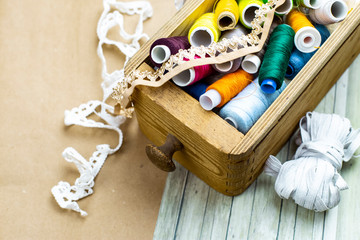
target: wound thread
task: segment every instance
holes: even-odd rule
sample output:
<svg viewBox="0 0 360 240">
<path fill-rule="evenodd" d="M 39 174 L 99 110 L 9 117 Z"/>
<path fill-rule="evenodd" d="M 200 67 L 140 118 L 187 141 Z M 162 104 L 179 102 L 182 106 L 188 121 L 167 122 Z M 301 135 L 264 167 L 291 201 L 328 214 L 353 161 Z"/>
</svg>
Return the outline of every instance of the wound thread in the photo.
<svg viewBox="0 0 360 240">
<path fill-rule="evenodd" d="M 304 52 L 306 53 L 315 51 L 319 46 L 320 48 L 321 38 L 320 34 L 303 13 L 293 9 L 286 17 L 286 21 L 294 30 L 296 34 L 295 35 L 294 42 L 296 47 L 299 51 Z"/>
<path fill-rule="evenodd" d="M 306 7 L 311 9 L 315 9 L 319 8 L 324 0 L 293 0 L 295 1 L 297 6 L 299 6 Z"/>
<path fill-rule="evenodd" d="M 197 19 L 190 29 L 188 35 L 188 39 L 191 45 L 192 46 L 196 47 L 203 46 L 208 47 L 211 43 L 216 42 L 219 40 L 221 33 L 217 26 L 216 21 L 215 14 L 213 13 L 206 13 L 201 16 L 201 17 Z"/>
<path fill-rule="evenodd" d="M 239 7 L 239 16 L 241 24 L 247 28 L 251 29 L 252 28 L 251 23 L 255 17 L 255 11 L 259 9 L 262 6 L 263 2 L 259 0 L 240 0 L 239 3 L 238 7 Z"/>
<path fill-rule="evenodd" d="M 289 61 L 288 67 L 287 68 L 285 77 L 290 80 L 291 80 L 296 77 L 296 76 L 316 52 L 317 50 L 313 52 L 309 53 L 303 53 L 296 49 L 294 49 L 291 54 Z M 321 45 L 325 42 L 330 35 L 329 31 L 325 26 L 321 25 L 315 25 L 315 28 L 320 32 L 322 41 Z"/>
<path fill-rule="evenodd" d="M 172 78 L 173 82 L 177 85 L 181 87 L 189 86 L 210 75 L 213 73 L 213 68 L 209 65 L 202 65 L 200 66 L 196 66 L 192 68 L 185 70 L 181 72 L 177 75 Z M 195 58 L 200 58 L 197 56 L 195 56 Z M 187 59 L 183 59 L 187 61 L 189 60 Z"/>
<path fill-rule="evenodd" d="M 159 67 L 170 58 L 170 55 L 175 55 L 181 49 L 186 49 L 190 48 L 190 44 L 187 37 L 185 36 L 175 36 L 177 37 L 162 38 L 158 39 L 151 45 L 150 50 L 150 56 L 151 60 L 154 65 L 155 66 Z"/>
<path fill-rule="evenodd" d="M 250 84 L 253 79 L 253 76 L 241 69 L 235 72 L 227 74 L 219 80 L 212 84 L 208 87 L 205 94 L 200 97 L 200 103 L 202 107 L 206 110 L 210 110 L 216 107 L 220 107 L 229 101 L 249 84 Z"/>
<path fill-rule="evenodd" d="M 295 32 L 290 26 L 285 24 L 281 24 L 275 28 L 270 38 L 269 42 L 259 73 L 259 83 L 262 90 L 266 93 L 272 93 L 279 89 L 283 83 L 291 52 L 293 48 L 294 44 L 294 38 Z"/>
<path fill-rule="evenodd" d="M 215 5 L 215 12 L 214 10 L 216 22 L 219 30 L 222 31 L 229 30 L 235 28 L 239 18 L 239 11 L 237 2 L 234 0 L 219 0 Z"/>
<path fill-rule="evenodd" d="M 263 114 L 268 108 L 276 99 L 285 88 L 286 84 L 284 82 L 280 89 L 276 91 L 272 94 L 267 94 L 260 90 L 258 84 L 258 79 L 255 79 L 253 83 L 250 84 L 222 108 L 220 110 L 219 115 L 226 121 L 231 125 L 244 134 L 246 134 L 249 130 Z"/>
<path fill-rule="evenodd" d="M 212 65 L 215 70 L 222 73 L 229 73 L 234 72 L 239 69 L 240 66 L 243 58 L 241 56 L 240 58 L 229 61 L 224 63 Z M 221 40 L 226 39 L 230 39 L 235 36 L 237 36 L 239 37 L 243 35 L 246 35 L 247 33 L 246 29 L 241 25 L 238 24 L 234 29 L 226 31 L 224 31 L 221 37 Z M 227 52 L 231 52 L 233 50 L 229 49 L 228 48 Z"/>
<path fill-rule="evenodd" d="M 340 0 L 330 0 L 326 2 L 319 8 L 317 9 L 310 9 L 309 13 L 310 19 L 319 24 L 329 24 L 339 22 L 343 20 L 344 20 L 348 13 L 348 7 L 346 3 L 344 1 Z"/>
</svg>

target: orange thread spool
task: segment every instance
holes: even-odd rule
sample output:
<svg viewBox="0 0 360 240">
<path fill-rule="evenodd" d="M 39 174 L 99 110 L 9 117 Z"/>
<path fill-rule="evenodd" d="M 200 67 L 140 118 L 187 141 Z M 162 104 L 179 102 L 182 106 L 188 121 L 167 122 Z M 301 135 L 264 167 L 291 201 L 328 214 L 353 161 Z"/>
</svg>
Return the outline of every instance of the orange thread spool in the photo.
<svg viewBox="0 0 360 240">
<path fill-rule="evenodd" d="M 321 36 L 319 32 L 312 24 L 302 12 L 293 9 L 286 17 L 286 22 L 292 27 L 295 32 L 295 36 L 294 41 L 296 48 L 300 51 L 306 53 L 312 52 L 316 50 L 316 47 L 319 47 L 321 43 Z"/>
<path fill-rule="evenodd" d="M 241 69 L 235 72 L 227 74 L 217 81 L 208 87 L 207 90 L 208 91 L 212 89 L 217 91 L 220 95 L 221 96 L 221 100 L 220 104 L 217 105 L 217 107 L 221 107 L 222 106 L 229 101 L 234 97 L 249 84 L 251 83 L 253 79 L 253 75 L 250 74 Z"/>
<path fill-rule="evenodd" d="M 292 27 L 296 34 L 301 28 L 308 26 L 309 27 L 314 27 L 304 14 L 296 10 L 292 10 L 286 17 L 286 20 L 288 24 Z"/>
</svg>

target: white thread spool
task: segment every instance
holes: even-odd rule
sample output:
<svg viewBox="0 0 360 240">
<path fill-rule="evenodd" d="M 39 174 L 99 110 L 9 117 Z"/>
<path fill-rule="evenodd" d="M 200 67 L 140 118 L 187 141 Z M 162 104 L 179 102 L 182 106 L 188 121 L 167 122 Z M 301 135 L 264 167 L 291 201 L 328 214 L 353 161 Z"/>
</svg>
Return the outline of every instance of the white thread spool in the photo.
<svg viewBox="0 0 360 240">
<path fill-rule="evenodd" d="M 309 13 L 311 19 L 315 22 L 319 24 L 325 24 L 323 25 L 339 22 L 343 20 L 347 15 L 348 11 L 348 7 L 346 3 L 344 1 L 340 0 L 330 0 L 323 4 L 320 8 L 316 9 L 311 9 Z"/>
<path fill-rule="evenodd" d="M 254 54 L 248 54 L 243 60 L 241 65 L 243 70 L 251 74 L 253 74 L 257 73 L 260 67 L 261 63 L 261 61 L 259 57 Z"/>
<path fill-rule="evenodd" d="M 192 46 L 196 47 L 200 47 L 202 45 L 206 47 L 207 47 L 213 42 L 215 38 L 213 33 L 209 28 L 205 27 L 196 27 L 190 34 L 189 41 L 191 45 Z"/>
<path fill-rule="evenodd" d="M 195 72 L 194 68 L 190 68 L 178 74 L 172 78 L 173 82 L 177 85 L 181 87 L 184 87 L 190 85 L 195 79 Z"/>
<path fill-rule="evenodd" d="M 217 91 L 213 89 L 211 89 L 207 91 L 202 95 L 200 96 L 199 101 L 202 108 L 208 111 L 212 110 L 214 108 L 220 104 L 222 99 L 220 93 Z"/>
<path fill-rule="evenodd" d="M 215 70 L 219 72 L 226 73 L 234 72 L 234 71 L 238 70 L 241 64 L 243 58 L 242 57 L 231 61 L 219 64 L 216 64 L 212 65 Z M 222 41 L 224 39 L 230 39 L 234 37 L 235 36 L 239 37 L 243 35 L 246 35 L 247 33 L 246 29 L 242 26 L 238 24 L 234 29 L 226 31 L 223 32 L 220 41 Z M 229 49 L 228 50 L 227 52 L 231 52 L 233 50 Z"/>
<path fill-rule="evenodd" d="M 305 53 L 309 53 L 314 51 L 317 50 L 317 47 L 320 47 L 321 41 L 321 36 L 319 32 L 316 28 L 308 26 L 307 26 L 298 30 L 295 35 L 294 40 L 295 45 L 298 50 Z"/>
<path fill-rule="evenodd" d="M 262 7 L 258 4 L 254 3 L 247 5 L 240 14 L 240 18 L 243 25 L 248 28 L 252 28 L 251 23 L 254 20 L 255 16 L 255 11 L 261 8 Z"/>
<path fill-rule="evenodd" d="M 293 0 L 286 0 L 283 4 L 278 7 L 277 7 L 275 12 L 280 15 L 285 15 L 287 14 L 292 10 L 293 6 Z"/>
<path fill-rule="evenodd" d="M 324 0 L 301 0 L 299 1 L 303 3 L 300 4 L 308 8 L 315 9 L 319 8 Z"/>
<path fill-rule="evenodd" d="M 171 54 L 170 48 L 165 45 L 157 45 L 152 49 L 151 53 L 151 57 L 154 62 L 158 64 L 161 64 L 165 62 L 170 58 Z"/>
</svg>

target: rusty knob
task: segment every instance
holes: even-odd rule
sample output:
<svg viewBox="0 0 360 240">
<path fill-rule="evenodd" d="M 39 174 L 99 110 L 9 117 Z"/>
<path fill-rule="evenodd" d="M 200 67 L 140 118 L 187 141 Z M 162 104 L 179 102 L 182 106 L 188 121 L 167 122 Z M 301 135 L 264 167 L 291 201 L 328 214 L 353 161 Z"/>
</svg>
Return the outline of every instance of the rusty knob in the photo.
<svg viewBox="0 0 360 240">
<path fill-rule="evenodd" d="M 148 157 L 151 161 L 154 164 L 163 171 L 170 172 L 174 171 L 176 168 L 174 162 L 172 161 L 172 157 L 175 152 L 181 150 L 183 147 L 182 143 L 174 136 L 170 134 L 169 133 L 164 144 L 163 145 L 158 147 L 154 145 L 150 144 L 147 145 L 145 149 L 146 153 Z"/>
</svg>

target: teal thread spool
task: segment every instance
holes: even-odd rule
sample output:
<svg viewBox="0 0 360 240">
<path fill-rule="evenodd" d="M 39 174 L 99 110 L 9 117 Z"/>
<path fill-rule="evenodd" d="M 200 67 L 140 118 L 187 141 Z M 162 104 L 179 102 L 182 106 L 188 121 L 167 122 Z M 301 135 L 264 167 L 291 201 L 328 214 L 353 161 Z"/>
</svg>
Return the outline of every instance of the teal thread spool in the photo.
<svg viewBox="0 0 360 240">
<path fill-rule="evenodd" d="M 259 84 L 264 92 L 269 94 L 274 92 L 280 88 L 283 82 L 292 50 L 294 46 L 294 40 L 295 32 L 290 26 L 285 24 L 282 24 L 275 28 L 270 38 L 267 48 L 259 73 Z"/>
</svg>

